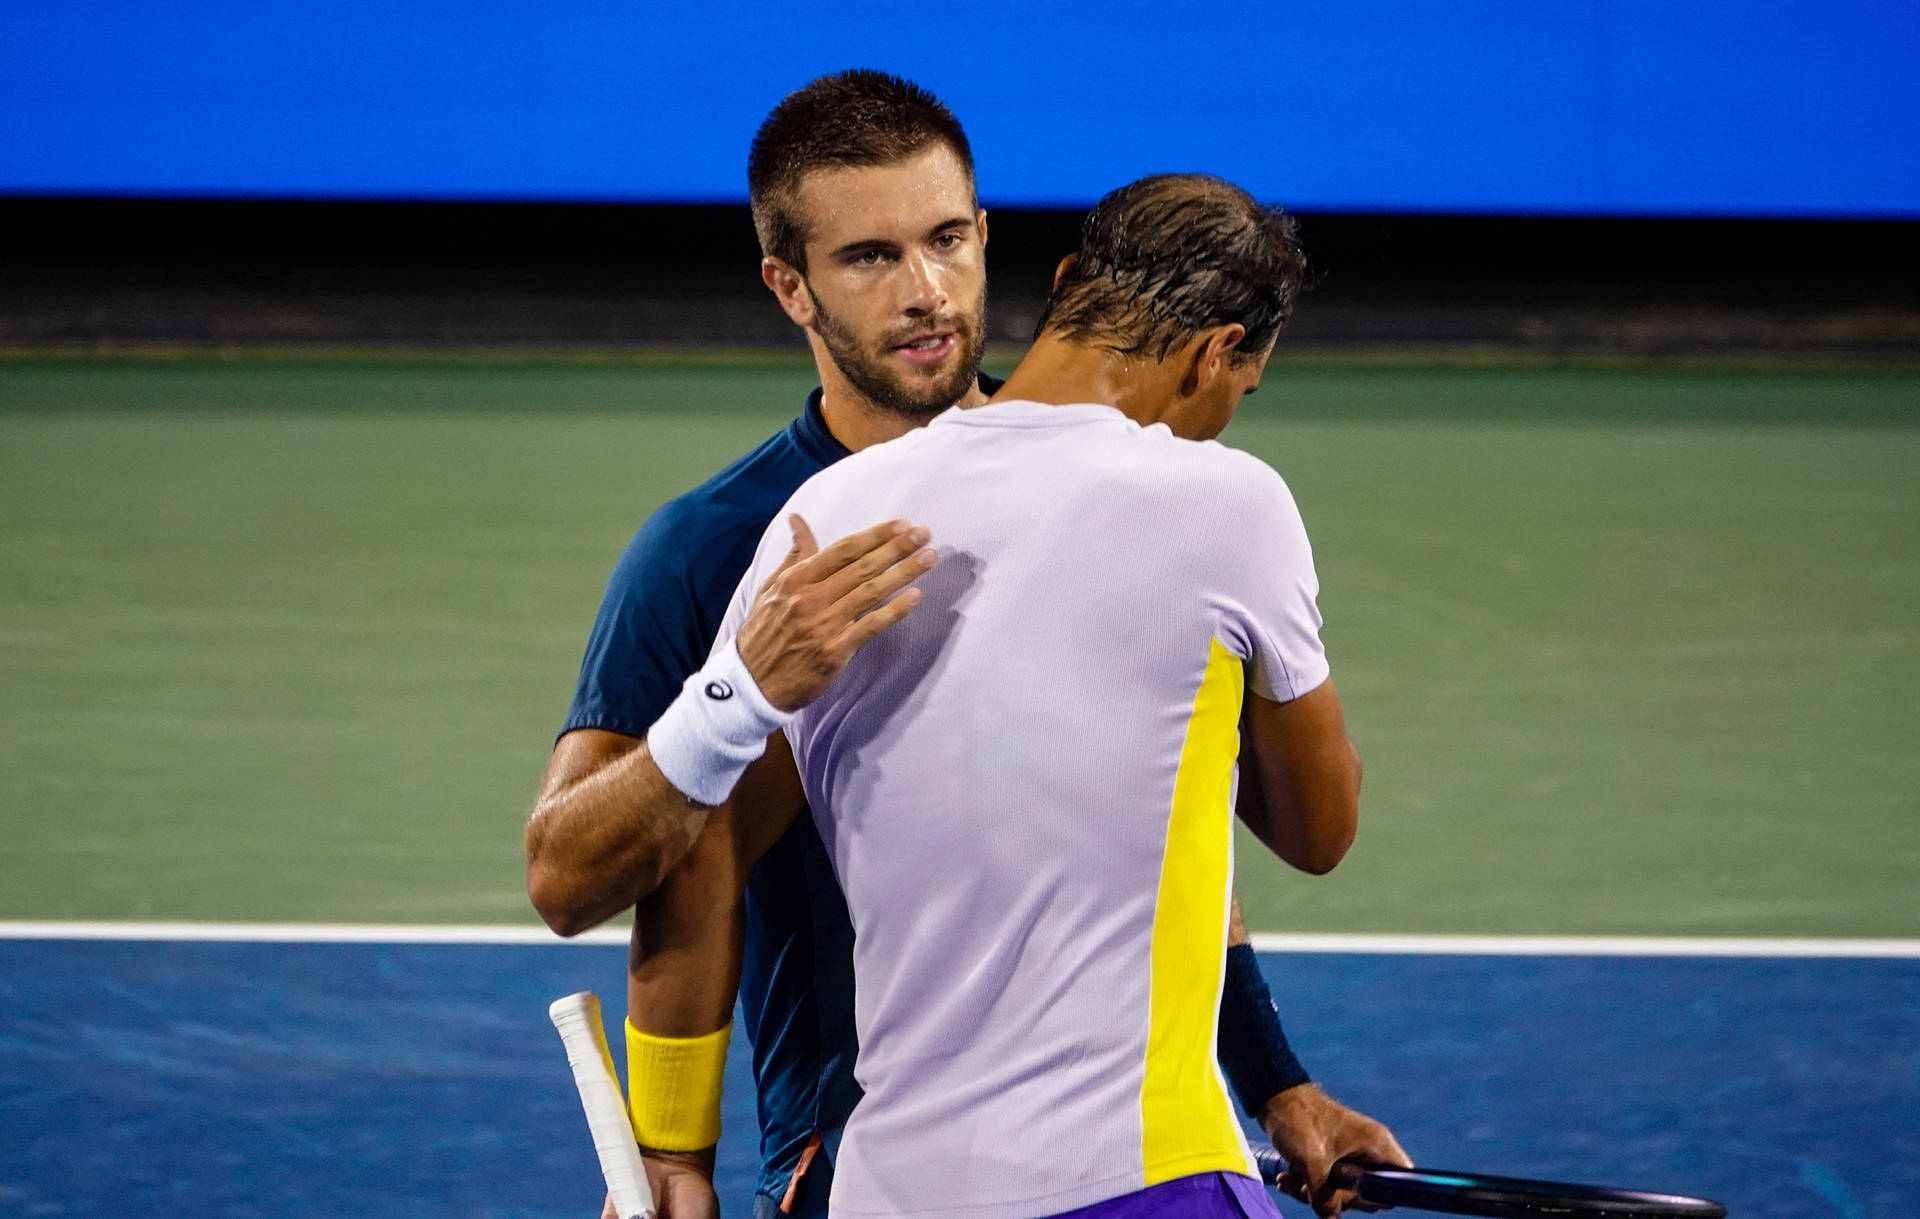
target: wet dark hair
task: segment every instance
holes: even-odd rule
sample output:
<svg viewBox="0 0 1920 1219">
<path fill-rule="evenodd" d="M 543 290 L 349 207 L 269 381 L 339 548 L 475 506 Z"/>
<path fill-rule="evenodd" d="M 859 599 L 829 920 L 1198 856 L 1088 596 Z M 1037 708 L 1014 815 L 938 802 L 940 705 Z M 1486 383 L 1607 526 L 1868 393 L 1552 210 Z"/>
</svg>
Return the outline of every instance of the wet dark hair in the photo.
<svg viewBox="0 0 1920 1219">
<path fill-rule="evenodd" d="M 875 70 L 856 69 L 818 78 L 783 99 L 760 126 L 750 149 L 748 175 L 752 213 L 763 254 L 781 259 L 799 271 L 805 272 L 805 226 L 797 211 L 797 188 L 807 173 L 823 168 L 879 166 L 900 162 L 939 142 L 949 146 L 964 166 L 971 187 L 974 171 L 972 155 L 965 133 L 949 109 L 930 92 L 908 80 Z"/>
<path fill-rule="evenodd" d="M 1219 178 L 1194 173 L 1146 177 L 1105 195 L 1085 220 L 1079 250 L 1050 297 L 1037 331 L 1161 360 L 1202 329 L 1237 322 L 1248 332 L 1237 348 L 1237 360 L 1251 359 L 1266 351 L 1291 315 L 1304 276 L 1306 260 L 1297 243 L 1295 221 L 1277 209 L 1264 208 L 1242 189 Z"/>
</svg>

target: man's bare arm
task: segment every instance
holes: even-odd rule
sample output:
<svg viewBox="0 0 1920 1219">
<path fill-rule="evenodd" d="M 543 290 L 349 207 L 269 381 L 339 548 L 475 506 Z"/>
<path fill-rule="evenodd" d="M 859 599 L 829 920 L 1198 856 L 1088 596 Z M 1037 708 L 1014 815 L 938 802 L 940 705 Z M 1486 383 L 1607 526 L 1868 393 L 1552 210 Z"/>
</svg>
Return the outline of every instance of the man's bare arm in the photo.
<svg viewBox="0 0 1920 1219">
<path fill-rule="evenodd" d="M 1243 747 L 1238 814 L 1260 839 L 1284 861 L 1301 870 L 1320 875 L 1337 865 L 1351 846 L 1357 826 L 1361 766 L 1359 755 L 1347 734 L 1342 707 L 1331 679 L 1306 695 L 1280 704 L 1248 692 L 1243 717 Z"/>
<path fill-rule="evenodd" d="M 579 934 L 633 905 L 666 877 L 700 834 L 711 810 L 687 797 L 662 772 L 642 739 L 603 730 L 583 729 L 564 735 L 551 755 L 545 781 L 525 831 L 529 896 L 545 922 L 560 935 Z M 819 549 L 803 521 L 795 517 L 793 549 L 758 591 L 736 639 L 739 655 L 766 699 L 781 710 L 792 710 L 817 698 L 861 645 L 913 609 L 919 594 L 907 586 L 935 564 L 926 531 L 903 521 L 885 522 Z"/>
<path fill-rule="evenodd" d="M 636 1028 L 658 1037 L 701 1038 L 731 1021 L 740 976 L 745 915 L 743 897 L 747 877 L 757 862 L 804 809 L 804 800 L 790 750 L 783 736 L 770 739 L 767 754 L 748 769 L 729 801 L 715 809 L 685 857 L 637 907 L 629 953 L 628 1018 Z M 662 1219 L 715 1219 L 719 1213 L 712 1183 L 715 1147 L 684 1151 L 642 1150 Z M 620 1219 L 609 1199 L 603 1212 L 604 1219 Z M 631 1085 L 645 1089 L 645 1079 Z"/>
<path fill-rule="evenodd" d="M 731 1019 L 738 986 L 745 919 L 743 898 L 747 879 L 755 865 L 804 810 L 804 797 L 791 750 L 783 734 L 769 739 L 767 753 L 747 770 L 730 800 L 716 809 L 686 855 L 659 885 L 638 903 L 629 955 L 629 1016 L 638 1028 L 660 1036 L 693 1037 L 712 1032 Z"/>
<path fill-rule="evenodd" d="M 545 922 L 559 935 L 572 936 L 608 920 L 662 882 L 669 868 L 692 846 L 712 811 L 680 793 L 653 762 L 642 739 L 600 729 L 582 729 L 563 735 L 553 751 L 541 792 L 526 826 L 529 896 Z"/>
<path fill-rule="evenodd" d="M 1248 692 L 1243 720 L 1243 754 L 1237 812 L 1271 850 L 1292 866 L 1317 875 L 1333 869 L 1351 846 L 1357 826 L 1361 763 L 1347 732 L 1338 693 L 1330 680 L 1301 698 L 1280 704 Z M 1310 1081 L 1285 1089 L 1268 1098 L 1257 1117 L 1273 1144 L 1289 1164 L 1279 1183 L 1280 1189 L 1326 1217 L 1348 1210 L 1371 1210 L 1331 1174 L 1334 1164 L 1343 1159 L 1406 1166 L 1410 1162 L 1387 1126 L 1335 1100 Z M 1230 927 L 1230 943 L 1248 942 L 1236 897 Z"/>
<path fill-rule="evenodd" d="M 1272 1144 L 1285 1157 L 1288 1165 L 1277 1184 L 1280 1191 L 1314 1208 L 1317 1214 L 1332 1217 L 1345 1211 L 1374 1209 L 1358 1203 L 1356 1193 L 1333 1177 L 1333 1166 L 1344 1158 L 1367 1164 L 1412 1165 L 1388 1126 L 1337 1101 L 1310 1080 L 1284 1088 L 1266 1099 L 1255 1116 Z M 1251 943 L 1236 895 L 1231 906 L 1229 945 Z"/>
</svg>

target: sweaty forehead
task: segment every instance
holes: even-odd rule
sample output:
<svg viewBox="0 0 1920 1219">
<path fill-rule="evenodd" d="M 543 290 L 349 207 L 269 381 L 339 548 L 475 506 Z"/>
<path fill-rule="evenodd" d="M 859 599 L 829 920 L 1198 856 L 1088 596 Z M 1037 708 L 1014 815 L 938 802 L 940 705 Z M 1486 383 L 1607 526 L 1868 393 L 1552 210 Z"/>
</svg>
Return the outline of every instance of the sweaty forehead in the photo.
<svg viewBox="0 0 1920 1219">
<path fill-rule="evenodd" d="M 972 218 L 975 208 L 972 181 L 959 159 L 946 144 L 935 144 L 901 161 L 879 166 L 835 167 L 813 170 L 802 179 L 796 193 L 809 247 L 832 249 L 856 240 L 908 241 L 952 220 Z"/>
</svg>

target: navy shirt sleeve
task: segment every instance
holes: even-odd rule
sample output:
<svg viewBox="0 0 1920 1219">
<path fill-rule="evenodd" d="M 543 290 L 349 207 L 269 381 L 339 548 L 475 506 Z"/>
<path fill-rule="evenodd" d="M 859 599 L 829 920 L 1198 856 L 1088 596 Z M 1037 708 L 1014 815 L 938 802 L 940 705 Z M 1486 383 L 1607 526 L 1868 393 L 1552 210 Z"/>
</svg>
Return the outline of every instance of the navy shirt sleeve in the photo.
<svg viewBox="0 0 1920 1219">
<path fill-rule="evenodd" d="M 588 642 L 572 704 L 562 733 L 594 727 L 641 738 L 674 700 L 687 676 L 704 664 L 728 602 L 760 536 L 755 522 L 710 501 L 684 497 L 666 504 L 647 521 L 625 549 L 610 578 Z"/>
</svg>

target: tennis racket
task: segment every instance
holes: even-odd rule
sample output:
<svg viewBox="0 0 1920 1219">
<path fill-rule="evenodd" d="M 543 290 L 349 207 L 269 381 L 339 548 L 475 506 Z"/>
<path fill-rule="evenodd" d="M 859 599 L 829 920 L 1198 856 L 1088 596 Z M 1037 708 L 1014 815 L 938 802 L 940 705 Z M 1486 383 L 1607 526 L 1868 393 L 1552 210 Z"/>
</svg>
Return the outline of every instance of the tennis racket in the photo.
<svg viewBox="0 0 1920 1219">
<path fill-rule="evenodd" d="M 598 997 L 589 990 L 564 997 L 550 1004 L 549 1014 L 564 1043 L 608 1190 L 621 1219 L 655 1219 L 656 1210 L 646 1173 L 627 1115 L 605 1035 Z"/>
<path fill-rule="evenodd" d="M 1381 1168 L 1365 1169 L 1349 1162 L 1335 1166 L 1335 1172 L 1352 1184 L 1361 1200 L 1370 1204 L 1501 1219 L 1528 1219 L 1539 1216 L 1572 1216 L 1581 1219 L 1725 1219 L 1726 1207 L 1708 1199 L 1613 1188 L 1420 1169 Z M 1255 1156 L 1262 1178 L 1272 1186 L 1286 1166 L 1283 1157 L 1272 1147 L 1256 1147 Z"/>
</svg>

